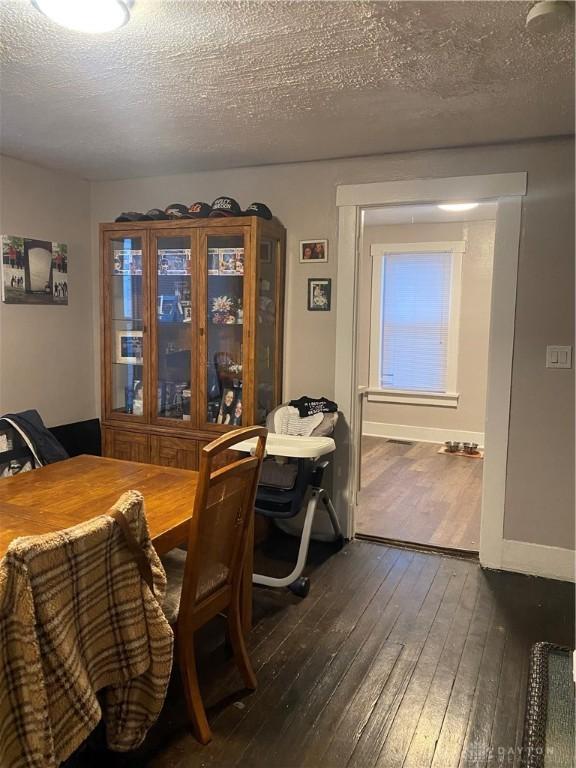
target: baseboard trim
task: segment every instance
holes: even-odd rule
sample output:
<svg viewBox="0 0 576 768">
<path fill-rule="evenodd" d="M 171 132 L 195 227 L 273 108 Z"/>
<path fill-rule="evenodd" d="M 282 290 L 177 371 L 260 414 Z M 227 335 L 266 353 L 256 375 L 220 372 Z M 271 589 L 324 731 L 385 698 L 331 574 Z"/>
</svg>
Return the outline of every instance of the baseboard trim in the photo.
<svg viewBox="0 0 576 768">
<path fill-rule="evenodd" d="M 510 571 L 535 576 L 570 582 L 576 582 L 576 551 L 569 549 L 549 546 L 513 540 L 503 539 L 501 554 L 498 562 L 485 562 L 481 556 L 481 566 L 489 568 Z"/>
<path fill-rule="evenodd" d="M 466 431 L 392 424 L 364 421 L 362 432 L 364 436 L 383 437 L 394 439 L 412 440 L 416 442 L 437 443 L 443 443 L 449 440 L 456 440 L 462 442 L 474 442 L 483 448 L 484 444 L 484 433 Z"/>
</svg>

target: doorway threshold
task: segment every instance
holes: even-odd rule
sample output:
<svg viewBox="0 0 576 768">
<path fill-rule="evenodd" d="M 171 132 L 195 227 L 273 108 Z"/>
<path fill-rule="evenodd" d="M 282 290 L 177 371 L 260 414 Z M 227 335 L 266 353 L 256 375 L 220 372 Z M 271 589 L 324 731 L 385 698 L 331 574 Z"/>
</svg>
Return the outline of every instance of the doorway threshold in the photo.
<svg viewBox="0 0 576 768">
<path fill-rule="evenodd" d="M 362 540 L 393 547 L 412 550 L 419 551 L 475 561 L 479 561 L 479 552 L 474 550 L 458 549 L 447 547 L 432 545 L 381 537 L 357 532 L 354 537 L 355 539 Z"/>
</svg>

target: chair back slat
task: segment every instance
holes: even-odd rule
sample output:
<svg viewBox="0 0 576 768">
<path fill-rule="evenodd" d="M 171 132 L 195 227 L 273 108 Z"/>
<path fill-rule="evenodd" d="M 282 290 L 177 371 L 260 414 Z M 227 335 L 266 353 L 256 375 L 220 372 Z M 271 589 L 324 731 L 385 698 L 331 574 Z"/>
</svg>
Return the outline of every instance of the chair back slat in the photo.
<svg viewBox="0 0 576 768">
<path fill-rule="evenodd" d="M 178 623 L 179 627 L 190 627 L 193 622 L 192 615 L 202 602 L 221 590 L 232 589 L 235 593 L 239 591 L 243 561 L 246 550 L 247 539 L 264 452 L 267 430 L 261 427 L 248 427 L 225 435 L 204 448 L 201 455 L 198 487 L 190 529 Z M 212 470 L 215 459 L 238 443 L 256 437 L 258 438 L 255 455 L 238 459 Z"/>
</svg>

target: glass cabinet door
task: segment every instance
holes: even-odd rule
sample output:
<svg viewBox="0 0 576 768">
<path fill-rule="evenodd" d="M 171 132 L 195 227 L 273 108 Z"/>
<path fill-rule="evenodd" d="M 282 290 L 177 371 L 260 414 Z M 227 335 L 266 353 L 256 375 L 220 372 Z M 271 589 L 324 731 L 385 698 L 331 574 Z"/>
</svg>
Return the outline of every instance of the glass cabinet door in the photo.
<svg viewBox="0 0 576 768">
<path fill-rule="evenodd" d="M 206 282 L 203 305 L 205 316 L 205 336 L 203 353 L 201 357 L 205 366 L 200 421 L 205 425 L 240 426 L 246 423 L 244 378 L 245 370 L 244 352 L 245 286 L 244 274 L 245 266 L 245 234 L 207 234 L 202 238 L 206 270 Z"/>
<path fill-rule="evenodd" d="M 192 388 L 193 364 L 193 340 L 196 330 L 193 326 L 195 315 L 193 308 L 193 278 L 192 235 L 173 231 L 169 233 L 154 236 L 155 280 L 154 298 L 156 305 L 155 342 L 156 358 L 152 364 L 156 375 L 152 377 L 156 383 L 155 420 L 169 419 L 181 422 L 192 421 L 194 395 Z"/>
<path fill-rule="evenodd" d="M 110 334 L 109 341 L 110 369 L 111 373 L 109 381 L 110 395 L 107 401 L 110 405 L 111 416 L 144 420 L 146 412 L 145 405 L 147 401 L 145 357 L 146 353 L 144 318 L 146 311 L 144 284 L 146 270 L 142 236 L 114 234 L 106 242 L 105 283 L 108 287 L 107 298 Z"/>
<path fill-rule="evenodd" d="M 258 274 L 256 320 L 256 423 L 265 424 L 267 414 L 278 404 L 281 388 L 279 378 L 279 356 L 281 352 L 278 334 L 278 292 L 277 288 L 280 267 L 279 254 L 279 240 L 261 238 L 258 255 Z"/>
</svg>

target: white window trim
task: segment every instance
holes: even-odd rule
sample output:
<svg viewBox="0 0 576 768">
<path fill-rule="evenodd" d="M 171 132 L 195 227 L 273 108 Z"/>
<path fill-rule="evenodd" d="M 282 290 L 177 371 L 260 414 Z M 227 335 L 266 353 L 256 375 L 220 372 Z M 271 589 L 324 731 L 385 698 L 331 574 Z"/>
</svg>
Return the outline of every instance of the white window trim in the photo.
<svg viewBox="0 0 576 768">
<path fill-rule="evenodd" d="M 462 257 L 466 249 L 466 241 L 436 241 L 434 242 L 372 244 L 370 251 L 372 259 L 372 280 L 369 377 L 370 384 L 368 394 L 368 400 L 378 402 L 400 403 L 454 408 L 458 406 L 459 394 L 457 390 L 462 271 Z M 445 392 L 422 392 L 381 387 L 379 378 L 381 346 L 382 311 L 380 289 L 382 282 L 382 271 L 384 260 L 387 254 L 402 253 L 420 252 L 451 252 L 452 258 L 447 373 L 447 387 Z"/>
</svg>

